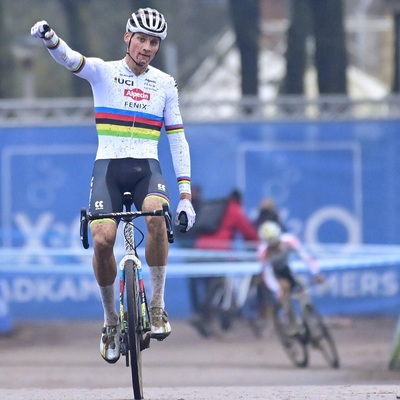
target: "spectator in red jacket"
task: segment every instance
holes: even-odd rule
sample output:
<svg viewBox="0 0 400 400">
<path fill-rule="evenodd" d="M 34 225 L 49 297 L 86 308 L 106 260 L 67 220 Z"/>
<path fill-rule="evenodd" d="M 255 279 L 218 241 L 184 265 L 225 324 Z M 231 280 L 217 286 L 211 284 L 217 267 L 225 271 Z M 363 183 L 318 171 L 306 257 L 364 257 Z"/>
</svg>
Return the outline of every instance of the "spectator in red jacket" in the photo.
<svg viewBox="0 0 400 400">
<path fill-rule="evenodd" d="M 256 242 L 258 238 L 257 230 L 247 217 L 242 207 L 241 196 L 239 191 L 236 190 L 232 192 L 227 201 L 220 225 L 214 233 L 199 234 L 195 242 L 195 248 L 201 249 L 222 250 L 228 250 L 232 249 L 235 237 L 239 234 L 245 241 L 252 242 Z"/>
<path fill-rule="evenodd" d="M 255 249 L 258 239 L 258 233 L 255 227 L 250 221 L 242 207 L 241 196 L 240 192 L 235 189 L 227 199 L 211 201 L 200 207 L 197 220 L 199 232 L 195 242 L 194 247 L 198 249 L 213 250 L 233 250 L 235 238 L 239 236 L 247 242 L 252 243 Z M 199 278 L 193 278 L 191 284 L 192 303 L 197 305 L 194 307 L 195 316 L 190 322 L 204 338 L 215 335 L 216 322 L 220 319 L 222 329 L 228 329 L 230 322 L 229 315 L 222 314 L 214 307 L 214 298 L 216 293 L 224 287 L 224 281 L 225 277 L 203 277 Z M 214 224 L 215 229 L 211 229 Z"/>
</svg>

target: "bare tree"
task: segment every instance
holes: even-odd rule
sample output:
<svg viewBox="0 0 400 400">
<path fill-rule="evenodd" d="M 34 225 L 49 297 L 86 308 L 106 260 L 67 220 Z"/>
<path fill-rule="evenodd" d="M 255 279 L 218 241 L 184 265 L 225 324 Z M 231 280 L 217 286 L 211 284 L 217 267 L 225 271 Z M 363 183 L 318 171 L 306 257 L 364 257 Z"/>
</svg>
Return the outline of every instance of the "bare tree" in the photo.
<svg viewBox="0 0 400 400">
<path fill-rule="evenodd" d="M 311 32 L 311 15 L 308 3 L 308 0 L 299 0 L 297 1 L 292 1 L 290 9 L 290 23 L 287 34 L 286 55 L 286 75 L 283 81 L 281 92 L 287 94 L 294 94 L 298 95 L 304 93 L 304 77 L 307 65 L 307 58 L 306 41 Z"/>
<path fill-rule="evenodd" d="M 311 11 L 314 23 L 315 51 L 315 63 L 318 73 L 318 85 L 320 94 L 347 94 L 347 82 L 346 78 L 347 60 L 346 44 L 344 25 L 343 0 L 310 0 Z"/>
<path fill-rule="evenodd" d="M 64 9 L 67 26 L 70 27 L 69 34 L 69 43 L 71 47 L 79 51 L 83 54 L 87 54 L 89 48 L 88 37 L 86 30 L 87 23 L 92 23 L 92 21 L 87 21 L 85 17 L 88 5 L 89 7 L 90 0 L 82 0 L 78 2 L 75 0 L 59 0 L 61 5 Z M 81 79 L 74 77 L 72 80 L 72 91 L 74 96 L 86 96 L 90 95 L 90 88 L 88 84 L 83 84 Z"/>
<path fill-rule="evenodd" d="M 394 27 L 394 52 L 393 50 L 394 56 L 393 77 L 392 88 L 392 93 L 400 93 L 400 0 L 385 0 L 385 5 L 393 15 Z"/>
<path fill-rule="evenodd" d="M 306 41 L 309 36 L 313 36 L 315 45 L 314 62 L 318 75 L 318 88 L 320 94 L 347 94 L 347 81 L 346 76 L 347 58 L 344 22 L 343 0 L 291 0 L 290 6 L 291 12 L 291 21 L 287 36 L 287 44 L 286 59 L 287 71 L 282 89 L 282 93 L 295 94 L 305 93 L 303 84 L 307 61 L 307 52 Z"/>
<path fill-rule="evenodd" d="M 241 77 L 241 90 L 243 96 L 257 96 L 259 87 L 258 75 L 259 75 L 258 67 L 259 55 L 260 27 L 260 0 L 230 0 L 231 15 L 234 29 L 236 36 L 236 42 L 240 53 Z"/>
<path fill-rule="evenodd" d="M 0 0 L 0 60 L 0 98 L 9 97 L 11 92 L 12 92 L 11 87 L 13 80 L 9 78 L 12 74 L 13 69 L 11 53 L 10 48 L 10 42 L 9 37 L 6 32 L 5 25 L 5 20 L 6 16 L 5 11 L 4 1 Z"/>
</svg>

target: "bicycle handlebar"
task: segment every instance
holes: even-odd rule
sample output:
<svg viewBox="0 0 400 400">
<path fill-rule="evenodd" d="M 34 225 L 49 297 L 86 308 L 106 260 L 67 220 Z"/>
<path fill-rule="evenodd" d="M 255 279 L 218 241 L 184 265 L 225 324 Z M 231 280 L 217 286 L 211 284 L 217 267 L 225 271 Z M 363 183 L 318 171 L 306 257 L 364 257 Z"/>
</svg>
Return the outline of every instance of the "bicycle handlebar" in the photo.
<svg viewBox="0 0 400 400">
<path fill-rule="evenodd" d="M 181 211 L 178 217 L 179 223 L 180 228 L 181 226 L 180 232 L 185 233 L 188 225 L 188 219 L 187 215 L 185 211 Z"/>
<path fill-rule="evenodd" d="M 174 236 L 171 217 L 169 213 L 169 208 L 167 204 L 163 204 L 163 210 L 141 211 L 118 212 L 112 213 L 101 213 L 93 215 L 88 213 L 86 209 L 84 208 L 81 209 L 80 225 L 80 237 L 82 244 L 85 249 L 89 249 L 88 232 L 88 225 L 89 221 L 101 219 L 112 218 L 120 218 L 125 221 L 132 221 L 132 220 L 142 216 L 163 216 L 165 220 L 166 224 L 167 237 L 169 243 L 174 243 Z"/>
<path fill-rule="evenodd" d="M 88 234 L 88 225 L 87 212 L 85 208 L 81 208 L 80 219 L 80 238 L 84 249 L 88 249 L 89 247 Z"/>
</svg>

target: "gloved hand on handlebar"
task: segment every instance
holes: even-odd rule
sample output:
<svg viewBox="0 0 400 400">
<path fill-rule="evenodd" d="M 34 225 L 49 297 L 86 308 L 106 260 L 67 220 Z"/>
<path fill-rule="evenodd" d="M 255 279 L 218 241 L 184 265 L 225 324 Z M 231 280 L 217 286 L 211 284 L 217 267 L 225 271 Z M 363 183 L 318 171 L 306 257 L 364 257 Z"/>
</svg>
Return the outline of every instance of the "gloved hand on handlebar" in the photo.
<svg viewBox="0 0 400 400">
<path fill-rule="evenodd" d="M 186 199 L 181 199 L 178 204 L 175 220 L 175 225 L 177 226 L 181 225 L 182 227 L 181 232 L 185 232 L 192 228 L 195 222 L 196 214 L 194 210 L 190 200 Z"/>
<path fill-rule="evenodd" d="M 50 27 L 47 21 L 43 20 L 38 22 L 31 28 L 31 36 L 35 38 L 47 39 L 51 39 L 54 34 L 54 32 Z"/>
</svg>

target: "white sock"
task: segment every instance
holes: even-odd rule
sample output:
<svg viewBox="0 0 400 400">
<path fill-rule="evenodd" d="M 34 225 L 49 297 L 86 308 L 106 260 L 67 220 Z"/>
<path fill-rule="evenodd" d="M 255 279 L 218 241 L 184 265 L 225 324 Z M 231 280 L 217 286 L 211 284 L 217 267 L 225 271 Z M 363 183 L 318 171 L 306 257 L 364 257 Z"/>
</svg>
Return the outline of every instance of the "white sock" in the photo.
<svg viewBox="0 0 400 400">
<path fill-rule="evenodd" d="M 158 307 L 165 308 L 164 295 L 166 276 L 166 266 L 153 266 L 149 267 L 150 271 L 150 275 L 152 284 L 152 298 L 150 303 L 150 307 Z"/>
<path fill-rule="evenodd" d="M 114 292 L 114 285 L 99 287 L 102 302 L 104 311 L 104 321 L 106 325 L 118 325 L 118 315 L 116 311 Z"/>
</svg>

